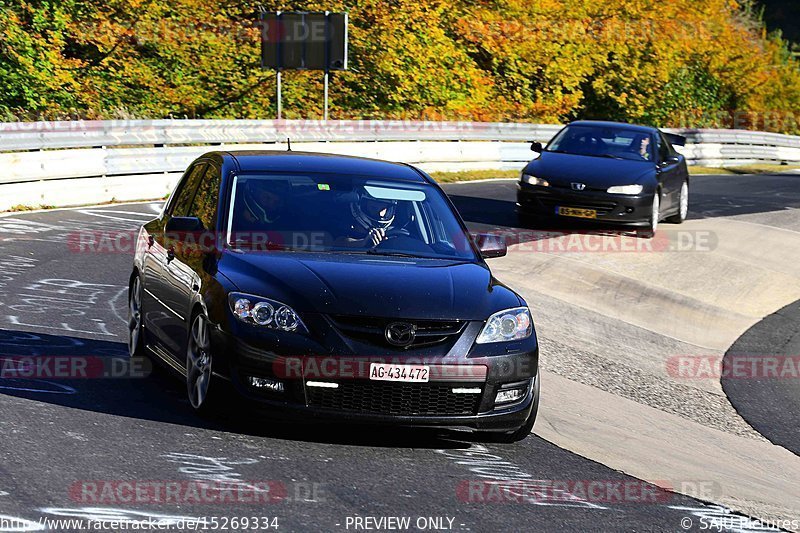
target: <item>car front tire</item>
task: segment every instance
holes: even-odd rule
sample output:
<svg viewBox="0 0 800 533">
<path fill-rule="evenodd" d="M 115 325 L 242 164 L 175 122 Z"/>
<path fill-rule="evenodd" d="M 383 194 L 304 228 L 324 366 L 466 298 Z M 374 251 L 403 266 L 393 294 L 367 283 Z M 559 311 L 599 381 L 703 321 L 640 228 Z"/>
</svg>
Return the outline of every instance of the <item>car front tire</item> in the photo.
<svg viewBox="0 0 800 533">
<path fill-rule="evenodd" d="M 137 274 L 133 279 L 129 292 L 128 305 L 128 319 L 129 337 L 128 341 L 129 355 L 132 358 L 143 357 L 145 352 L 143 344 L 143 318 L 144 314 L 142 308 L 142 285 L 140 276 Z"/>
<path fill-rule="evenodd" d="M 192 407 L 199 413 L 205 415 L 210 414 L 215 411 L 218 403 L 217 397 L 219 392 L 216 388 L 213 376 L 214 359 L 210 341 L 209 322 L 204 313 L 198 312 L 192 320 L 187 344 L 186 367 L 186 382 L 188 399 Z"/>
<path fill-rule="evenodd" d="M 660 191 L 656 191 L 654 195 L 653 200 L 649 222 L 648 230 L 642 235 L 646 238 L 653 238 L 655 235 L 657 230 L 661 215 L 660 210 Z"/>
</svg>

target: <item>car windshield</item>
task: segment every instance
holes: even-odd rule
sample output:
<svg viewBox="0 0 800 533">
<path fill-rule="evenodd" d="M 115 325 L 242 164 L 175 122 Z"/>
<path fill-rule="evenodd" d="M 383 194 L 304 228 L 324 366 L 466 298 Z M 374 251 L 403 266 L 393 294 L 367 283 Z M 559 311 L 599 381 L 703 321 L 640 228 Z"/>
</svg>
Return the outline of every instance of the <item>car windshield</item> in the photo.
<svg viewBox="0 0 800 533">
<path fill-rule="evenodd" d="M 564 128 L 547 146 L 547 151 L 587 156 L 612 158 L 643 162 L 652 162 L 654 158 L 654 152 L 651 140 L 651 136 L 647 133 L 627 128 L 598 126 L 575 125 Z"/>
<path fill-rule="evenodd" d="M 228 221 L 228 243 L 235 248 L 280 250 L 301 252 L 367 254 L 474 261 L 476 257 L 467 235 L 440 191 L 426 184 L 418 184 L 339 174 L 284 173 L 237 175 L 233 180 Z"/>
</svg>

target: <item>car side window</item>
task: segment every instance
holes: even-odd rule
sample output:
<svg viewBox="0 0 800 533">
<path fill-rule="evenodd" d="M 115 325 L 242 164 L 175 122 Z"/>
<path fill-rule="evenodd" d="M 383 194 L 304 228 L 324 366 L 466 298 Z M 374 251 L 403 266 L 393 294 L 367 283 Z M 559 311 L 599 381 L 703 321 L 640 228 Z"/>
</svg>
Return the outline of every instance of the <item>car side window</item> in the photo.
<svg viewBox="0 0 800 533">
<path fill-rule="evenodd" d="M 179 192 L 170 215 L 178 217 L 187 216 L 188 211 L 202 177 L 206 170 L 207 164 L 201 163 L 194 166 L 189 173 L 184 181 L 184 183 Z"/>
<path fill-rule="evenodd" d="M 206 229 L 212 229 L 216 227 L 219 196 L 221 181 L 221 172 L 216 166 L 209 164 L 206 172 L 199 184 L 188 216 L 193 216 L 199 218 Z"/>
</svg>

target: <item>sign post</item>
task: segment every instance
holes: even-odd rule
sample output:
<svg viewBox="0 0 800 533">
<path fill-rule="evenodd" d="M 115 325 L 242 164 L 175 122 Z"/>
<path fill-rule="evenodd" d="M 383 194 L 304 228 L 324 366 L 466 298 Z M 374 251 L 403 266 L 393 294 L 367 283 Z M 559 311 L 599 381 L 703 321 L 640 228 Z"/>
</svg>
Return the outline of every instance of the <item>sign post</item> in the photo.
<svg viewBox="0 0 800 533">
<path fill-rule="evenodd" d="M 276 78 L 277 78 L 276 82 L 277 102 L 277 119 L 280 120 L 282 119 L 282 74 L 280 69 L 278 69 Z"/>
<path fill-rule="evenodd" d="M 348 64 L 348 14 L 329 12 L 272 12 L 262 11 L 260 15 L 261 37 L 261 69 L 275 69 L 277 79 L 277 111 L 278 119 L 282 119 L 282 70 L 322 70 L 324 86 L 324 120 L 328 120 L 330 71 L 347 70 Z"/>
</svg>

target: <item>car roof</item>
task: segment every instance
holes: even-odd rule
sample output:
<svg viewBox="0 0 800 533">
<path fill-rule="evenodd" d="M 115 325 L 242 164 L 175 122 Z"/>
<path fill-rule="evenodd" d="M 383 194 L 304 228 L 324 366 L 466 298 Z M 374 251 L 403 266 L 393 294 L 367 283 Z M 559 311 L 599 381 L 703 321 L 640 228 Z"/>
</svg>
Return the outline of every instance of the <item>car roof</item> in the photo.
<svg viewBox="0 0 800 533">
<path fill-rule="evenodd" d="M 632 130 L 633 131 L 638 131 L 644 133 L 654 133 L 658 131 L 658 129 L 653 127 L 620 122 L 585 120 L 570 122 L 568 125 L 602 127 L 614 127 Z"/>
<path fill-rule="evenodd" d="M 239 151 L 219 152 L 215 154 L 206 154 L 206 157 L 217 155 L 228 160 L 241 172 L 311 172 L 351 174 L 425 183 L 427 181 L 419 171 L 410 165 L 360 157 L 333 154 L 287 151 L 253 150 L 255 151 Z"/>
</svg>

